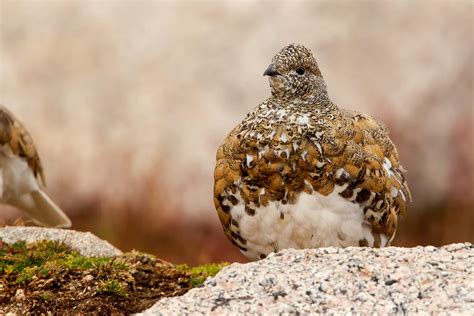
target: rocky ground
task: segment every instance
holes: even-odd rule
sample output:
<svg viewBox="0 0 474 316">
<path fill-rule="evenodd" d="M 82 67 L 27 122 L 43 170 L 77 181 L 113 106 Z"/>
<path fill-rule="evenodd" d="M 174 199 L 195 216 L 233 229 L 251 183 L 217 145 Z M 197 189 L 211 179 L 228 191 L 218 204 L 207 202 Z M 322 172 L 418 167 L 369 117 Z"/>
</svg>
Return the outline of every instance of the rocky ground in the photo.
<svg viewBox="0 0 474 316">
<path fill-rule="evenodd" d="M 3 242 L 11 244 L 20 241 L 25 241 L 28 243 L 34 242 L 40 240 L 49 240 L 62 242 L 66 244 L 74 250 L 78 251 L 82 256 L 94 256 L 98 257 L 103 256 L 117 256 L 122 254 L 122 251 L 113 246 L 108 242 L 101 239 L 89 232 L 82 232 L 71 230 L 50 228 L 32 227 L 8 226 L 0 228 L 0 238 Z"/>
<path fill-rule="evenodd" d="M 163 299 L 142 314 L 147 315 L 158 314 L 162 315 L 175 314 L 265 314 L 272 315 L 283 314 L 334 313 L 391 314 L 420 313 L 450 313 L 474 314 L 474 245 L 467 243 L 449 245 L 441 248 L 429 247 L 403 248 L 392 247 L 384 249 L 358 248 L 325 248 L 300 251 L 287 250 L 271 255 L 266 260 L 245 264 L 234 264 L 225 268 L 215 277 L 206 281 L 204 287 L 191 290 L 183 296 Z"/>
<path fill-rule="evenodd" d="M 410 313 L 451 313 L 474 314 L 474 245 L 469 243 L 453 244 L 440 248 L 430 247 L 373 249 L 369 248 L 327 248 L 304 250 L 284 250 L 258 262 L 230 265 L 200 286 L 205 276 L 217 273 L 221 266 L 192 269 L 167 263 L 146 254 L 134 253 L 125 254 L 91 234 L 66 230 L 18 227 L 0 228 L 0 313 L 9 312 L 25 313 L 32 312 L 92 312 L 105 313 L 118 312 L 129 313 L 143 311 L 143 315 L 162 314 L 294 314 L 352 312 L 365 314 Z M 55 242 L 32 243 L 44 239 Z"/>
</svg>

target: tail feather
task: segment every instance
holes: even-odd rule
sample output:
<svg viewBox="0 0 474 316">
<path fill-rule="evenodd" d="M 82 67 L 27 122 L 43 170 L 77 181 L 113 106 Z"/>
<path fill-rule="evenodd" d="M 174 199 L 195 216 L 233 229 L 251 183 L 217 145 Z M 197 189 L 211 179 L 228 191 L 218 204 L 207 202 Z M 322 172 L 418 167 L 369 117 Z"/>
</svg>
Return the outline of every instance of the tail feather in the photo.
<svg viewBox="0 0 474 316">
<path fill-rule="evenodd" d="M 42 189 L 21 195 L 11 202 L 11 204 L 21 209 L 38 225 L 51 227 L 66 228 L 71 226 L 71 222 L 67 215 L 50 199 Z"/>
</svg>

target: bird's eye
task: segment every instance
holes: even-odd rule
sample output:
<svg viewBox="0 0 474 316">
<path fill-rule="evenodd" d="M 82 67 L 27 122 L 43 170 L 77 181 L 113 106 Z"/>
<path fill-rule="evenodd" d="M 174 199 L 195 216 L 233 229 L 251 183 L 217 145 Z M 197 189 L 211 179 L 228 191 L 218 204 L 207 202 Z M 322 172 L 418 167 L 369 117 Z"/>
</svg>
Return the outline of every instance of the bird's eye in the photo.
<svg viewBox="0 0 474 316">
<path fill-rule="evenodd" d="M 305 73 L 305 69 L 301 67 L 300 67 L 296 69 L 296 73 L 300 75 L 303 75 Z"/>
</svg>

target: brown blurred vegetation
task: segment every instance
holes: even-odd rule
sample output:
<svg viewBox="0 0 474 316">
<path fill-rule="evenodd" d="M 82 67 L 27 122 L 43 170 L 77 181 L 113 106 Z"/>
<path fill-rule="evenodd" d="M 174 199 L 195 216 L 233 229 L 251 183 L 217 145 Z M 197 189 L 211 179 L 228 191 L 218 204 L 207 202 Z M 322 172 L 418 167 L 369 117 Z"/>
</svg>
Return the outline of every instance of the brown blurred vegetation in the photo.
<svg viewBox="0 0 474 316">
<path fill-rule="evenodd" d="M 74 229 L 91 231 L 124 250 L 135 249 L 154 253 L 166 260 L 193 263 L 226 260 L 246 261 L 224 237 L 212 204 L 212 177 L 215 151 L 226 134 L 250 110 L 269 95 L 268 83 L 261 75 L 274 53 L 288 43 L 299 42 L 311 48 L 317 57 L 332 98 L 338 105 L 372 114 L 386 123 L 398 148 L 414 198 L 407 217 L 401 221 L 395 245 L 437 245 L 462 241 L 474 242 L 473 63 L 473 3 L 469 1 L 442 2 L 434 1 L 388 2 L 364 1 L 349 2 L 273 1 L 262 2 L 212 1 L 169 2 L 165 1 L 2 1 L 0 7 L 0 101 L 12 110 L 29 128 L 38 146 L 46 171 L 49 192 L 73 219 Z M 1 217 L 7 223 L 13 223 L 20 213 L 6 207 Z"/>
</svg>

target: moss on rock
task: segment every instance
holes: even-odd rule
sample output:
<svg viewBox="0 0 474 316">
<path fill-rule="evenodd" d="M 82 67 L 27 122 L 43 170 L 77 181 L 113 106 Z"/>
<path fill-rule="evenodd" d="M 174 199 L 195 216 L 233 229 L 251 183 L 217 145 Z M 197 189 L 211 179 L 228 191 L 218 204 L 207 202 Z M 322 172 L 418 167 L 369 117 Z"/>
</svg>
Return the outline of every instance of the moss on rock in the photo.
<svg viewBox="0 0 474 316">
<path fill-rule="evenodd" d="M 64 244 L 56 241 L 40 241 L 30 244 L 23 242 L 8 244 L 0 241 L 0 306 L 4 306 L 0 312 L 34 313 L 61 312 L 95 312 L 107 314 L 113 312 L 133 313 L 143 311 L 161 298 L 182 295 L 190 289 L 201 285 L 207 277 L 215 275 L 225 264 L 209 264 L 197 267 L 190 267 L 184 264 L 174 265 L 147 254 L 134 251 L 115 257 L 85 257 Z"/>
</svg>

